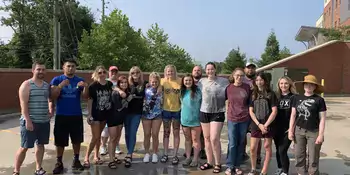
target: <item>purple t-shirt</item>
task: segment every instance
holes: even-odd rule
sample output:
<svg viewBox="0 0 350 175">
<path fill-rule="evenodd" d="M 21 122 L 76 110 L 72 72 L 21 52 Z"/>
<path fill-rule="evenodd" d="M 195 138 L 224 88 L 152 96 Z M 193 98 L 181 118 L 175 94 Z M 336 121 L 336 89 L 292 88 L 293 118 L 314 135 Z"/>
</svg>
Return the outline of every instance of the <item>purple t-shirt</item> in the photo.
<svg viewBox="0 0 350 175">
<path fill-rule="evenodd" d="M 231 83 L 231 84 L 227 86 L 226 91 L 226 99 L 228 100 L 227 119 L 233 122 L 242 122 L 247 121 L 250 119 L 249 112 L 249 106 L 251 98 L 250 99 L 251 93 L 251 89 L 249 85 L 245 83 L 239 86 L 236 86 Z"/>
</svg>

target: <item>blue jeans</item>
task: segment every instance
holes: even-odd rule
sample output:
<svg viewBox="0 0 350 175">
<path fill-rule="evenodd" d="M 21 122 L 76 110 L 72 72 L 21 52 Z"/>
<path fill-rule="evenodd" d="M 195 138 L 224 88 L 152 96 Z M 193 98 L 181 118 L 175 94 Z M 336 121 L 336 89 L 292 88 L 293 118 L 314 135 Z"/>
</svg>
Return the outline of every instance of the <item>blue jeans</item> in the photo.
<svg viewBox="0 0 350 175">
<path fill-rule="evenodd" d="M 125 117 L 124 130 L 125 128 L 125 137 L 126 145 L 128 152 L 127 154 L 132 154 L 134 151 L 135 146 L 136 142 L 136 137 L 137 133 L 141 118 L 141 114 L 130 114 Z"/>
<path fill-rule="evenodd" d="M 229 141 L 228 146 L 227 159 L 226 163 L 227 167 L 232 169 L 240 166 L 243 157 L 245 137 L 247 133 L 247 129 L 249 125 L 249 121 L 241 122 L 234 122 L 227 120 L 228 126 L 228 137 Z"/>
</svg>

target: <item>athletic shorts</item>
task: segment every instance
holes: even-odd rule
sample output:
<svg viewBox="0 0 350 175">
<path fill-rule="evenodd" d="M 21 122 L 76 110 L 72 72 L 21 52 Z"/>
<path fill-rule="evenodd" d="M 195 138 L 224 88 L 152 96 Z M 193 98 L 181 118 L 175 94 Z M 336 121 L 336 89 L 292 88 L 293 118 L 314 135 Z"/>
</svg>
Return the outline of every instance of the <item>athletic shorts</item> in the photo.
<svg viewBox="0 0 350 175">
<path fill-rule="evenodd" d="M 218 122 L 224 122 L 225 120 L 225 114 L 224 112 L 216 113 L 208 113 L 200 112 L 200 122 L 203 123 Z"/>
<path fill-rule="evenodd" d="M 55 141 L 55 145 L 61 147 L 65 147 L 69 145 L 69 136 L 71 139 L 72 144 L 79 144 L 83 142 L 84 140 L 84 129 L 83 119 L 82 115 L 76 116 L 70 116 L 56 115 L 55 119 L 54 134 Z"/>
</svg>

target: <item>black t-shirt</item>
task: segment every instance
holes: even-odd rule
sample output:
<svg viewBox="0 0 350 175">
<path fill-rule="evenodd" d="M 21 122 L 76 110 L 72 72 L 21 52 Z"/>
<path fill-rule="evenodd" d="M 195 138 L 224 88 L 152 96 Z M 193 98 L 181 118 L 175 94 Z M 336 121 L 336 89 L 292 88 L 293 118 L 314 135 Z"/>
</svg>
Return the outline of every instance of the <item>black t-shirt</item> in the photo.
<svg viewBox="0 0 350 175">
<path fill-rule="evenodd" d="M 319 129 L 320 117 L 319 113 L 327 110 L 325 102 L 323 98 L 318 95 L 315 94 L 311 96 L 300 95 L 296 95 L 293 99 L 292 105 L 296 110 L 296 126 L 309 130 L 315 130 Z"/>
<path fill-rule="evenodd" d="M 93 100 L 91 113 L 92 117 L 96 118 L 105 117 L 109 115 L 112 110 L 112 106 L 111 99 L 112 89 L 113 83 L 110 82 L 110 81 L 106 81 L 108 82 L 104 85 L 103 85 L 98 82 L 93 82 L 89 87 L 89 98 Z"/>
<path fill-rule="evenodd" d="M 142 85 L 138 85 L 136 82 L 135 84 L 130 86 L 129 89 L 130 95 L 132 95 L 132 97 L 129 102 L 128 107 L 128 113 L 131 114 L 140 114 L 141 116 L 143 109 L 143 103 L 145 95 L 145 90 L 147 82 L 145 81 Z"/>
<path fill-rule="evenodd" d="M 253 111 L 259 122 L 259 123 L 264 124 L 265 124 L 269 117 L 272 112 L 272 107 L 278 106 L 277 105 L 277 98 L 274 92 L 272 90 L 265 95 L 259 94 L 257 98 L 251 101 L 250 106 L 251 107 L 253 107 Z M 258 126 L 253 122 L 252 121 L 251 127 L 252 131 L 254 131 L 259 130 Z M 269 126 L 272 127 L 273 125 Z"/>
<path fill-rule="evenodd" d="M 121 113 L 124 113 L 128 108 L 128 100 L 130 100 L 130 96 L 131 97 L 129 93 L 127 91 L 126 94 L 126 98 L 122 98 L 119 93 L 118 91 L 113 91 L 112 94 L 112 100 L 114 115 L 121 115 Z"/>
<path fill-rule="evenodd" d="M 277 133 L 285 133 L 289 128 L 290 117 L 291 113 L 292 103 L 294 96 L 292 93 L 290 93 L 286 95 L 281 95 L 280 99 L 278 99 L 278 112 L 276 117 L 274 121 L 275 126 L 276 124 Z"/>
</svg>

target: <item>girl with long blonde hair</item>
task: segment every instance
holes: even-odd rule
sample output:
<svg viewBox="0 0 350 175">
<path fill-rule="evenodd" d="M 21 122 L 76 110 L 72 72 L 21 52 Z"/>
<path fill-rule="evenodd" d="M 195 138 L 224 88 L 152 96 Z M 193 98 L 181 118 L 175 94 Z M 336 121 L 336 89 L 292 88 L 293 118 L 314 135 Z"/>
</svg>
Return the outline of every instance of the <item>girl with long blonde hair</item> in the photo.
<svg viewBox="0 0 350 175">
<path fill-rule="evenodd" d="M 98 155 L 100 146 L 101 134 L 106 124 L 107 117 L 112 116 L 112 104 L 111 99 L 112 89 L 113 83 L 106 80 L 107 74 L 107 70 L 102 66 L 97 66 L 95 70 L 92 74 L 92 78 L 93 82 L 89 87 L 88 111 L 88 117 L 87 121 L 91 128 L 92 137 L 88 146 L 83 166 L 86 168 L 90 168 L 89 158 L 92 151 L 95 146 L 94 161 L 95 164 L 102 164 L 103 162 Z"/>
<path fill-rule="evenodd" d="M 288 138 L 288 132 L 291 112 L 292 106 L 292 100 L 295 94 L 297 94 L 296 89 L 292 80 L 287 76 L 283 76 L 278 80 L 277 87 L 276 95 L 278 100 L 277 106 L 278 110 L 276 118 L 274 123 L 276 123 L 276 131 L 273 139 L 276 147 L 276 156 L 278 169 L 276 170 L 276 174 L 285 175 L 289 174 L 289 167 L 290 163 L 288 155 L 288 150 L 291 142 Z"/>
<path fill-rule="evenodd" d="M 150 86 L 146 88 L 145 93 L 145 97 L 143 107 L 142 119 L 142 123 L 144 131 L 144 147 L 146 153 L 144 157 L 143 162 L 148 163 L 151 159 L 153 164 L 158 162 L 158 156 L 159 136 L 160 127 L 162 122 L 161 118 L 163 109 L 162 111 L 163 93 L 157 93 L 158 88 L 160 85 L 160 81 L 161 79 L 159 74 L 153 71 L 149 76 L 149 84 Z M 152 137 L 153 153 L 151 158 L 150 152 L 150 138 Z"/>
<path fill-rule="evenodd" d="M 174 149 L 172 163 L 173 165 L 177 165 L 179 163 L 179 159 L 177 156 L 178 151 L 180 142 L 180 113 L 181 107 L 180 102 L 181 82 L 181 78 L 177 77 L 177 71 L 175 65 L 167 65 L 164 70 L 164 78 L 161 79 L 161 85 L 163 88 L 164 99 L 163 108 L 163 125 L 164 131 L 163 140 L 164 154 L 161 159 L 161 162 L 164 163 L 168 161 L 168 157 L 169 139 L 171 131 L 171 125 L 172 125 L 174 140 Z"/>
</svg>

